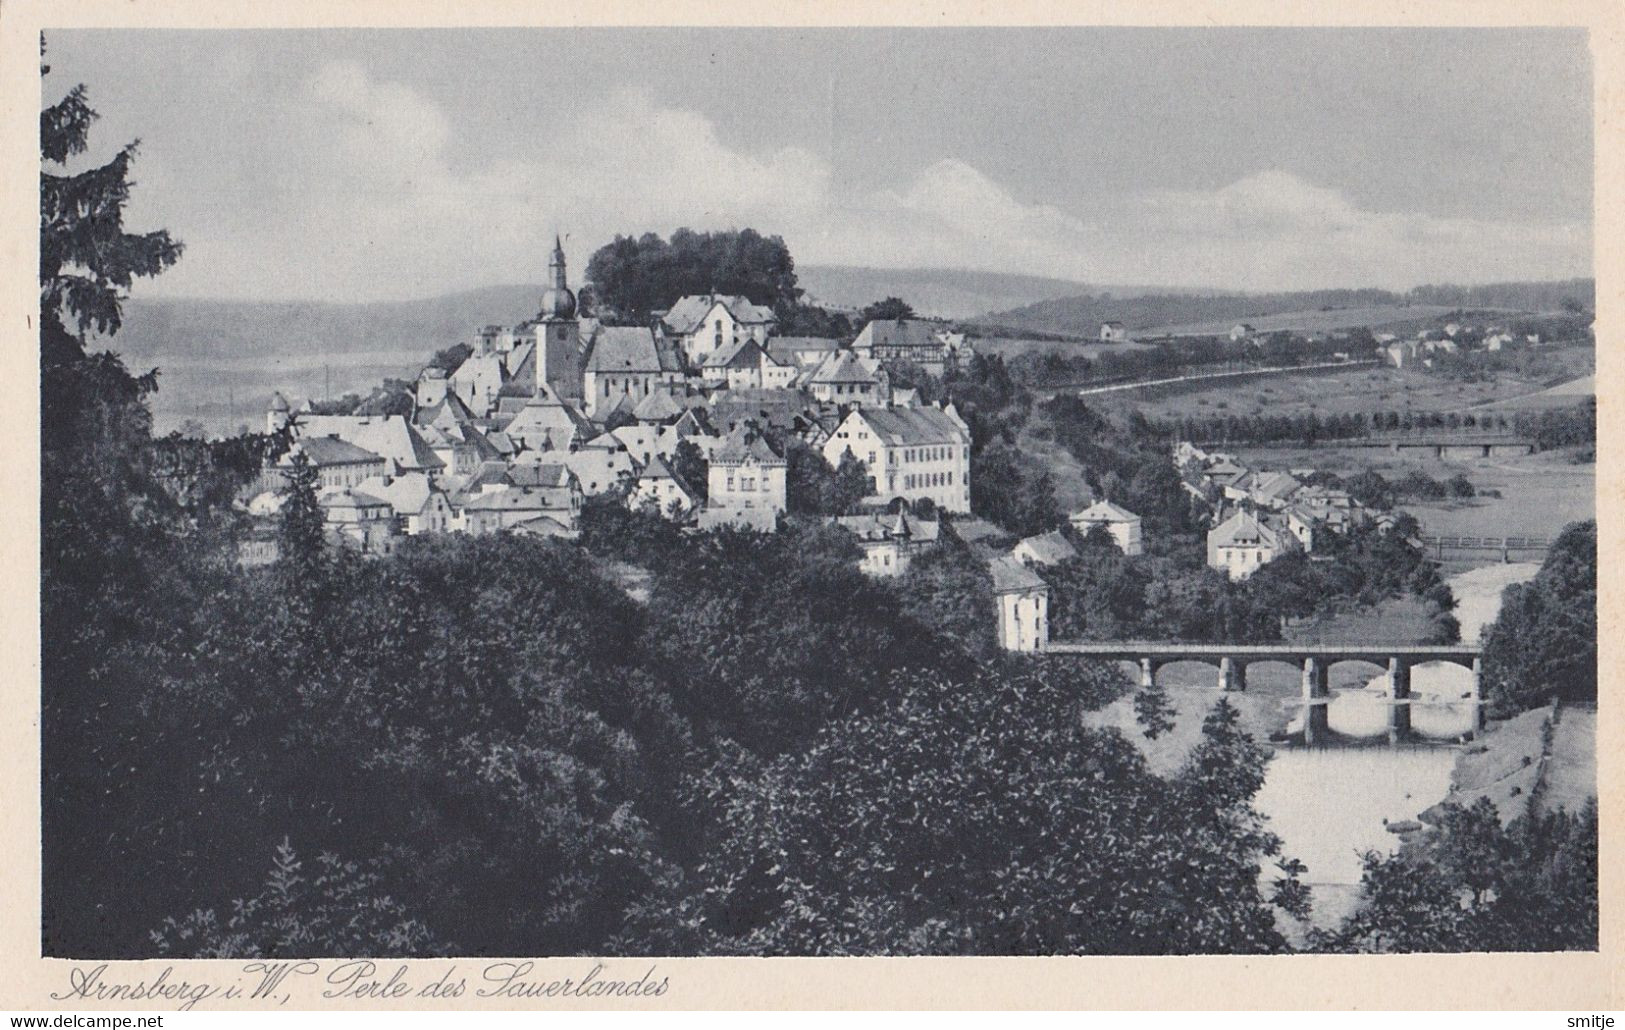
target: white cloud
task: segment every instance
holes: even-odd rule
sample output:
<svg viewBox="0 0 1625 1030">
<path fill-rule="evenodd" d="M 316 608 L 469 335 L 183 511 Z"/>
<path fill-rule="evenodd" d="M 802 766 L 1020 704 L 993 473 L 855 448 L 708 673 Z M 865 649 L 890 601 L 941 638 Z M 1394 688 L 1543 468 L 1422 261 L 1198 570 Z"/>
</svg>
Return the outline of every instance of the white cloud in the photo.
<svg viewBox="0 0 1625 1030">
<path fill-rule="evenodd" d="M 357 64 L 337 62 L 324 66 L 282 105 L 268 104 L 258 124 L 245 127 L 245 156 L 232 161 L 239 178 L 204 196 L 158 161 L 159 223 L 172 227 L 190 246 L 185 260 L 159 281 L 162 292 L 257 298 L 380 299 L 430 295 L 490 283 L 541 280 L 554 230 L 567 232 L 576 281 L 588 252 L 617 232 L 748 226 L 784 235 L 799 262 L 982 268 L 1117 283 L 1274 289 L 1548 277 L 1589 272 L 1590 229 L 1583 225 L 1521 225 L 1362 210 L 1342 193 L 1272 169 L 1208 191 L 1165 191 L 1124 198 L 1079 197 L 1071 210 L 1026 202 L 966 162 L 948 157 L 909 175 L 896 187 L 853 194 L 840 190 L 824 158 L 796 146 L 754 153 L 728 145 L 704 115 L 661 106 L 644 93 L 621 91 L 523 137 L 474 153 L 461 152 L 455 125 L 433 101 L 401 83 L 375 81 Z"/>
</svg>

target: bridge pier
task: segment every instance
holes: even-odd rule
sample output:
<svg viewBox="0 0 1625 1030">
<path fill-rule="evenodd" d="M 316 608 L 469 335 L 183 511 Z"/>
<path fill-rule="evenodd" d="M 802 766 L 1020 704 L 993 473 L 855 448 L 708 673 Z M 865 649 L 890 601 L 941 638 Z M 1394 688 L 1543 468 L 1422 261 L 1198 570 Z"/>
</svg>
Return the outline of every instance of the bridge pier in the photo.
<svg viewBox="0 0 1625 1030">
<path fill-rule="evenodd" d="M 1150 658 L 1141 658 L 1139 662 L 1140 670 L 1140 685 L 1143 690 L 1152 690 L 1155 685 L 1155 670 Z"/>
<path fill-rule="evenodd" d="M 1390 744 L 1398 744 L 1411 735 L 1411 666 L 1392 656 L 1388 663 L 1388 674 L 1390 689 L 1390 703 L 1388 711 L 1388 739 Z"/>
<path fill-rule="evenodd" d="M 1225 692 L 1245 690 L 1245 664 L 1229 656 L 1222 656 L 1219 663 L 1218 684 L 1220 690 Z"/>
<path fill-rule="evenodd" d="M 1303 720 L 1303 737 L 1306 745 L 1315 743 L 1318 739 L 1329 737 L 1328 707 L 1329 703 L 1329 663 L 1315 657 L 1306 657 L 1303 662 L 1302 697 L 1304 709 Z"/>
<path fill-rule="evenodd" d="M 1471 701 L 1473 708 L 1471 726 L 1467 734 L 1468 739 L 1476 739 L 1485 727 L 1485 706 L 1482 691 L 1482 658 L 1476 657 L 1472 659 L 1471 672 Z"/>
</svg>

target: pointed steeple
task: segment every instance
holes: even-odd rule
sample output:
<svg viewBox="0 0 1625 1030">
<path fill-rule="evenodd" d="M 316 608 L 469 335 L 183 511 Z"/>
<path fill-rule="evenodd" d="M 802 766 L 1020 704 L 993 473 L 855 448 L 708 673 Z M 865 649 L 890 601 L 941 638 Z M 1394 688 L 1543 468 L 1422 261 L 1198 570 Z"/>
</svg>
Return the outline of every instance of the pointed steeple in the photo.
<svg viewBox="0 0 1625 1030">
<path fill-rule="evenodd" d="M 561 290 L 566 289 L 567 280 L 566 275 L 566 264 L 560 235 L 555 234 L 555 247 L 552 253 L 549 267 L 553 288 Z"/>
<path fill-rule="evenodd" d="M 574 294 L 568 289 L 566 267 L 561 237 L 555 234 L 555 245 L 549 264 L 551 282 L 549 288 L 543 292 L 541 309 L 537 317 L 542 321 L 571 320 L 576 317 L 577 303 Z"/>
</svg>

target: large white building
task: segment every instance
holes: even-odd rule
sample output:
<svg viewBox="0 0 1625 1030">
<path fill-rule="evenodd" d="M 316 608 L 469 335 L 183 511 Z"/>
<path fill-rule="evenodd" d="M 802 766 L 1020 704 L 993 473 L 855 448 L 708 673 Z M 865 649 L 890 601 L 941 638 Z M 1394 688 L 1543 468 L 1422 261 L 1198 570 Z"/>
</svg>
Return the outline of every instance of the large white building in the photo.
<svg viewBox="0 0 1625 1030">
<path fill-rule="evenodd" d="M 822 448 L 825 459 L 837 468 L 848 449 L 867 466 L 874 492 L 885 501 L 899 497 L 911 502 L 929 497 L 939 508 L 955 514 L 970 512 L 970 431 L 950 405 L 944 409 L 929 407 L 901 408 L 862 408 L 849 413 Z"/>
</svg>

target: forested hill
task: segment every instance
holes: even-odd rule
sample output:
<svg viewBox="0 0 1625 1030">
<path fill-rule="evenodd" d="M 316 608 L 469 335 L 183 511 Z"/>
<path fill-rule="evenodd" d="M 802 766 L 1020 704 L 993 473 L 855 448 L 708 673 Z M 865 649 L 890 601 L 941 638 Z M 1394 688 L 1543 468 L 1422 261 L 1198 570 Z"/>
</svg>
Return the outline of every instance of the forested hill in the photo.
<svg viewBox="0 0 1625 1030">
<path fill-rule="evenodd" d="M 421 300 L 347 304 L 304 301 L 258 302 L 186 298 L 129 300 L 124 307 L 124 324 L 112 347 L 137 367 L 164 358 L 164 363 L 260 353 L 294 357 L 391 352 L 421 358 L 452 343 L 470 340 L 476 327 L 490 323 L 512 324 L 534 315 L 543 286 L 538 284 L 485 287 Z"/>
<path fill-rule="evenodd" d="M 1464 286 L 1421 286 L 1402 293 L 1375 289 L 1345 289 L 1276 293 L 1202 295 L 1172 291 L 1142 295 L 1106 292 L 1053 299 L 983 316 L 975 321 L 1007 329 L 1093 335 L 1104 321 L 1121 321 L 1130 331 L 1221 320 L 1259 318 L 1291 312 L 1313 312 L 1349 308 L 1395 307 L 1395 319 L 1404 319 L 1404 306 L 1438 306 L 1472 308 L 1503 308 L 1530 311 L 1558 311 L 1569 301 L 1590 310 L 1594 305 L 1595 283 L 1590 278 Z"/>
</svg>

